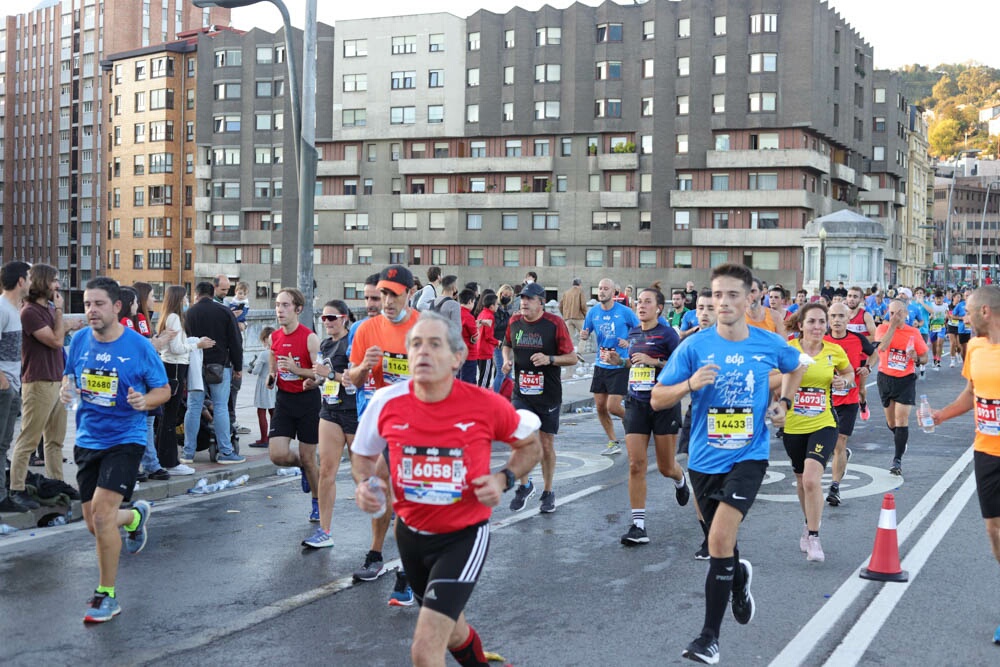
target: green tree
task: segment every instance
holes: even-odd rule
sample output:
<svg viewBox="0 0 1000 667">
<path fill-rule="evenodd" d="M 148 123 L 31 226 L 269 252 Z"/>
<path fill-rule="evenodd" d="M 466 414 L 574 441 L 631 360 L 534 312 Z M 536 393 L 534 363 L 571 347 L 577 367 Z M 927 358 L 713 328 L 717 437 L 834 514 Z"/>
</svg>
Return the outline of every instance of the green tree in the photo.
<svg viewBox="0 0 1000 667">
<path fill-rule="evenodd" d="M 933 86 L 932 93 L 933 99 L 938 103 L 945 101 L 959 94 L 960 89 L 951 77 L 946 75 L 941 77 L 937 83 Z"/>
<path fill-rule="evenodd" d="M 944 118 L 936 121 L 930 128 L 928 133 L 929 149 L 930 153 L 939 157 L 945 157 L 955 154 L 956 150 L 964 140 L 964 132 L 959 121 L 952 118 Z"/>
</svg>

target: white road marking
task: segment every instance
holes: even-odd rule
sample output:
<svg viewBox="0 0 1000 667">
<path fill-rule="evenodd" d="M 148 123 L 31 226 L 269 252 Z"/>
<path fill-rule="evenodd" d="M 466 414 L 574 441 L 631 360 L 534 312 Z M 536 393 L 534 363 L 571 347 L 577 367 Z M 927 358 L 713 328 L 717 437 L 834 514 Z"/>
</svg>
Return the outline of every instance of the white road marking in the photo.
<svg viewBox="0 0 1000 667">
<path fill-rule="evenodd" d="M 900 486 L 902 479 L 898 476 L 894 476 L 884 469 L 866 465 L 851 463 L 848 467 L 848 472 L 861 473 L 871 479 L 864 485 L 845 484 L 841 488 L 841 497 L 846 499 L 883 494 Z M 771 460 L 766 475 L 757 498 L 770 501 L 799 503 L 797 493 L 766 493 L 767 488 L 778 488 L 770 486 L 789 478 L 794 491 L 795 480 L 793 474 L 774 470 L 776 466 L 791 467 L 791 462 L 787 460 Z M 827 472 L 824 476 L 824 488 L 831 477 Z M 856 475 L 853 479 L 861 481 Z"/>
<path fill-rule="evenodd" d="M 806 662 L 811 652 L 823 637 L 832 629 L 871 582 L 858 577 L 861 568 L 868 564 L 869 557 L 851 574 L 831 597 L 772 661 L 769 667 L 797 667 Z M 969 447 L 897 526 L 897 541 L 900 548 L 968 466 L 972 459 L 973 448 Z"/>
</svg>

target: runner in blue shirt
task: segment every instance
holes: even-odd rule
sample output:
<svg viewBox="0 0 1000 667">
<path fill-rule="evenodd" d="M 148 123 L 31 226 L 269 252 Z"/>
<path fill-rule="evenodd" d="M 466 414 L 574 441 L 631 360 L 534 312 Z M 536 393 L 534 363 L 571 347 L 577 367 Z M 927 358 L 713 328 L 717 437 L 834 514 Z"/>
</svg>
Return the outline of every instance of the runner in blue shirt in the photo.
<svg viewBox="0 0 1000 667">
<path fill-rule="evenodd" d="M 907 307 L 907 325 L 911 326 L 917 329 L 926 345 L 929 339 L 929 317 L 920 302 L 923 298 L 924 293 L 923 289 L 918 287 L 916 291 L 917 298 L 914 298 L 914 293 L 908 288 L 901 288 L 899 293 L 905 300 Z M 919 376 L 921 380 L 925 377 L 925 365 L 919 364 Z"/>
<path fill-rule="evenodd" d="M 614 282 L 606 278 L 599 281 L 597 303 L 588 311 L 580 337 L 581 341 L 588 339 L 591 332 L 595 334 L 599 352 L 595 365 L 593 378 L 590 390 L 594 397 L 596 411 L 601 424 L 608 438 L 608 443 L 602 454 L 608 456 L 621 453 L 620 441 L 615 436 L 612 414 L 624 420 L 625 412 L 621 402 L 627 390 L 628 372 L 623 363 L 612 363 L 609 359 L 610 352 L 623 351 L 628 347 L 627 335 L 630 329 L 639 325 L 639 320 L 632 310 L 614 300 L 615 292 Z"/>
<path fill-rule="evenodd" d="M 682 318 L 680 328 L 680 334 L 691 331 L 698 329 L 698 315 L 694 308 L 685 312 Z M 660 321 L 662 322 L 666 321 L 661 316 Z"/>
<path fill-rule="evenodd" d="M 706 581 L 705 621 L 701 633 L 681 655 L 695 661 L 712 664 L 719 661 L 718 639 L 723 616 L 731 597 L 733 614 L 739 624 L 746 624 L 754 617 L 755 607 L 751 593 L 752 567 L 748 560 L 740 559 L 737 543 L 738 529 L 755 498 L 767 469 L 770 435 L 764 421 L 768 412 L 775 426 L 783 426 L 786 409 L 790 408 L 803 374 L 798 352 L 775 334 L 747 324 L 745 317 L 754 280 L 751 271 L 743 265 L 727 264 L 714 268 L 711 282 L 717 317 L 717 326 L 684 341 L 672 355 L 651 394 L 651 406 L 657 410 L 677 405 L 686 394 L 691 394 L 693 418 L 689 456 L 689 474 L 696 499 L 709 526 L 710 563 Z M 780 384 L 780 399 L 769 407 L 771 391 Z M 782 377 L 770 374 L 775 370 L 787 374 Z"/>
<path fill-rule="evenodd" d="M 657 467 L 662 475 L 674 480 L 676 501 L 683 507 L 691 496 L 682 468 L 675 462 L 676 442 L 681 423 L 680 404 L 664 410 L 654 411 L 649 403 L 657 372 L 665 366 L 667 361 L 680 342 L 679 337 L 673 328 L 659 323 L 658 317 L 665 305 L 665 297 L 656 285 L 639 291 L 636 303 L 640 326 L 632 328 L 628 334 L 629 347 L 626 355 L 621 355 L 616 351 L 609 353 L 612 362 L 625 361 L 629 371 L 624 423 L 626 446 L 630 463 L 628 488 L 631 511 L 631 525 L 619 541 L 627 546 L 649 543 L 645 527 L 645 517 L 647 457 L 650 436 L 653 437 Z"/>
<path fill-rule="evenodd" d="M 359 326 L 367 319 L 379 315 L 381 311 L 381 294 L 377 286 L 379 274 L 369 275 L 366 280 L 363 293 L 366 309 L 366 317 L 355 322 L 349 330 L 346 354 L 349 359 L 355 334 Z M 364 385 L 355 394 L 358 418 L 360 418 L 375 389 L 373 377 L 370 373 Z"/>
<path fill-rule="evenodd" d="M 107 622 L 122 611 L 116 597 L 115 584 L 122 541 L 119 528 L 126 528 L 125 548 L 129 554 L 139 553 L 146 544 L 150 504 L 143 500 L 136 501 L 131 509 L 118 509 L 122 503 L 131 499 L 147 437 L 146 412 L 167 402 L 170 397 L 170 387 L 163 364 L 149 340 L 122 325 L 116 316 L 121 306 L 119 284 L 109 278 L 99 277 L 88 282 L 84 294 L 84 307 L 90 328 L 82 330 L 72 339 L 60 398 L 66 406 L 80 402 L 76 414 L 76 442 L 74 456 L 84 519 L 89 530 L 96 538 L 99 575 L 99 583 L 84 615 L 84 623 Z"/>
</svg>

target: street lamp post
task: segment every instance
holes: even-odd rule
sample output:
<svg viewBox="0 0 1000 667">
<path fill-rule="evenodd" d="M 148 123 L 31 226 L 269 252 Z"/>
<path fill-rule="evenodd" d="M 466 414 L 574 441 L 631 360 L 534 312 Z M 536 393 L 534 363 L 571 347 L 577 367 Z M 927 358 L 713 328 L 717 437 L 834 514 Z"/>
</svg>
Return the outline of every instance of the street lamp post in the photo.
<svg viewBox="0 0 1000 667">
<path fill-rule="evenodd" d="M 295 64 L 296 60 L 291 22 L 287 7 L 282 0 L 192 0 L 192 4 L 200 8 L 216 6 L 231 9 L 249 6 L 262 2 L 269 2 L 277 7 L 283 19 L 292 112 L 292 123 L 298 182 L 298 284 L 305 297 L 305 306 L 299 318 L 310 328 L 315 326 L 313 313 L 314 289 L 314 268 L 313 264 L 315 185 L 318 154 L 315 147 L 315 117 L 317 6 L 316 0 L 306 0 L 306 20 L 303 31 L 303 59 L 302 64 L 303 84 L 300 90 Z"/>
<path fill-rule="evenodd" d="M 991 189 L 995 186 L 1000 187 L 1000 181 L 994 181 L 988 184 L 984 199 L 984 204 L 980 228 L 977 274 L 979 275 L 979 284 L 981 287 L 984 283 L 983 272 L 983 249 L 985 224 L 989 198 Z"/>
<path fill-rule="evenodd" d="M 821 291 L 824 283 L 825 267 L 826 262 L 825 255 L 825 245 L 827 237 L 827 231 L 823 225 L 821 225 L 818 235 L 820 243 L 819 250 L 819 279 L 818 283 Z"/>
</svg>

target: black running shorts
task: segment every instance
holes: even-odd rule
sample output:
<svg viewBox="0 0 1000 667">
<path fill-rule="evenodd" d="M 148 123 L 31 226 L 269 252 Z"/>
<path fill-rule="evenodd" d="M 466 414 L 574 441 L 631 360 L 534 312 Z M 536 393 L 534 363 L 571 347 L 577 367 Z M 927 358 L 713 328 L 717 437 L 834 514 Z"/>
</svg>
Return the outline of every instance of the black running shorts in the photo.
<svg viewBox="0 0 1000 667">
<path fill-rule="evenodd" d="M 512 406 L 517 410 L 524 409 L 537 415 L 541 421 L 540 432 L 554 435 L 558 433 L 560 421 L 561 406 L 539 406 L 531 405 L 514 397 L 512 401 Z"/>
<path fill-rule="evenodd" d="M 977 490 L 982 518 L 987 519 L 1000 517 L 1000 458 L 980 451 L 974 451 L 974 468 L 977 485 Z"/>
<path fill-rule="evenodd" d="M 853 432 L 859 412 L 859 403 L 853 403 L 834 406 L 834 413 L 836 417 L 838 425 L 838 431 L 840 435 L 851 436 Z"/>
<path fill-rule="evenodd" d="M 321 408 L 319 417 L 326 421 L 339 425 L 345 434 L 352 435 L 356 433 L 358 426 L 359 420 L 356 409 L 339 409 L 333 408 L 324 404 Z"/>
<path fill-rule="evenodd" d="M 688 472 L 696 499 L 706 522 L 710 524 L 720 502 L 724 502 L 738 510 L 745 517 L 752 505 L 759 490 L 768 466 L 767 460 L 751 460 L 738 462 L 728 473 L 708 474 L 690 470 Z"/>
<path fill-rule="evenodd" d="M 790 434 L 786 430 L 783 434 L 783 441 L 785 450 L 791 462 L 793 470 L 796 474 L 802 474 L 804 469 L 804 463 L 806 459 L 812 459 L 816 461 L 825 469 L 826 464 L 832 455 L 837 441 L 838 429 L 834 426 L 828 426 L 811 433 L 803 434 Z"/>
<path fill-rule="evenodd" d="M 319 389 L 313 389 L 299 393 L 295 393 L 278 390 L 275 405 L 275 410 L 269 432 L 269 438 L 280 437 L 287 437 L 291 439 L 297 439 L 300 444 L 313 445 L 318 444 L 318 426 L 321 403 L 321 397 Z"/>
<path fill-rule="evenodd" d="M 395 533 L 401 561 L 418 604 L 443 614 L 456 621 L 468 602 L 482 569 L 489 547 L 489 522 L 485 521 L 454 532 L 439 534 L 425 534 L 413 530 L 397 517 Z"/>
<path fill-rule="evenodd" d="M 915 389 L 916 385 L 916 374 L 899 377 L 879 373 L 877 377 L 877 385 L 883 407 L 889 407 L 890 401 L 910 406 L 915 405 L 916 401 Z"/>
<path fill-rule="evenodd" d="M 641 401 L 629 396 L 625 403 L 625 414 L 623 422 L 626 434 L 657 435 L 675 435 L 680 431 L 682 417 L 679 403 L 669 409 L 656 411 L 652 409 L 650 403 Z"/>
<path fill-rule="evenodd" d="M 597 366 L 594 366 L 594 370 L 593 377 L 590 389 L 590 393 L 624 396 L 627 394 L 628 384 L 628 369 L 623 367 L 610 369 Z"/>
<path fill-rule="evenodd" d="M 78 467 L 77 480 L 82 503 L 90 502 L 97 487 L 123 495 L 124 501 L 130 501 L 134 489 L 145 448 L 145 444 L 124 444 L 105 449 L 91 449 L 74 446 L 74 461 Z"/>
</svg>

